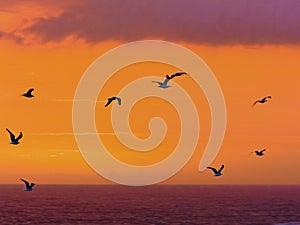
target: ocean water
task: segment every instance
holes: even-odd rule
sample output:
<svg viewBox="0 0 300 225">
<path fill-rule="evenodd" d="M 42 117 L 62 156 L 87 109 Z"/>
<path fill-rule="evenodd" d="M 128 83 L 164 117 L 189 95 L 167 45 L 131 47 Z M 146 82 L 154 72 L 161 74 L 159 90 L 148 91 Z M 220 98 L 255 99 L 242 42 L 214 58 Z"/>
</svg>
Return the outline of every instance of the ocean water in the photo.
<svg viewBox="0 0 300 225">
<path fill-rule="evenodd" d="M 188 224 L 227 225 L 235 224 L 239 225 L 248 224 L 266 225 L 275 224 L 300 224 L 300 210 L 300 186 L 249 186 L 185 185 L 159 185 L 143 187 L 131 187 L 115 185 L 36 185 L 36 189 L 31 192 L 23 191 L 23 185 L 0 185 L 0 224 L 89 224 L 137 224 L 141 225 L 152 224 Z"/>
</svg>

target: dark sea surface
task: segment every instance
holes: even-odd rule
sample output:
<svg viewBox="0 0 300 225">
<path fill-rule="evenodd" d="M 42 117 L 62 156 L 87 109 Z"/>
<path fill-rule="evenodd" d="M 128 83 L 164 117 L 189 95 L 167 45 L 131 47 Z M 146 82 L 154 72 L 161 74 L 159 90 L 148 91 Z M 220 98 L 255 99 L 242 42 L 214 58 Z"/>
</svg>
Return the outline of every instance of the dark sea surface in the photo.
<svg viewBox="0 0 300 225">
<path fill-rule="evenodd" d="M 152 224 L 205 224 L 209 225 L 254 224 L 261 225 L 268 224 L 299 224 L 294 222 L 300 222 L 300 186 L 248 186 L 170 185 L 159 185 L 143 187 L 130 187 L 115 185 L 36 185 L 36 189 L 31 192 L 23 191 L 23 185 L 0 185 L 0 224 L 121 224 L 137 224 L 141 225 Z"/>
</svg>

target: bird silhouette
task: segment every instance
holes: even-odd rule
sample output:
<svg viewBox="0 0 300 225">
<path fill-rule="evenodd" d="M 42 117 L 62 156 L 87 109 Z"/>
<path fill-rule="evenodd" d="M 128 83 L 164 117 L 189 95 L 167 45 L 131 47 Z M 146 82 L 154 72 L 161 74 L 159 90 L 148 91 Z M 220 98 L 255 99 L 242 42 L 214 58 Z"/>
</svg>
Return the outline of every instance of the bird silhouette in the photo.
<svg viewBox="0 0 300 225">
<path fill-rule="evenodd" d="M 32 88 L 27 91 L 27 92 L 22 95 L 23 96 L 27 98 L 31 98 L 35 96 L 31 94 L 33 93 L 32 92 L 34 91 L 34 88 Z"/>
<path fill-rule="evenodd" d="M 267 96 L 263 98 L 254 102 L 252 106 L 253 108 L 257 103 L 261 103 L 262 104 L 268 101 L 268 99 L 269 99 L 273 98 L 271 96 Z"/>
<path fill-rule="evenodd" d="M 22 132 L 21 131 L 19 135 L 16 139 L 15 136 L 8 128 L 5 129 L 9 132 L 11 141 L 10 144 L 16 145 L 20 143 L 19 141 L 23 136 Z"/>
<path fill-rule="evenodd" d="M 151 81 L 158 84 L 158 87 L 163 88 L 167 88 L 172 87 L 168 85 L 168 82 L 172 79 L 177 76 L 181 76 L 188 73 L 184 72 L 179 72 L 177 73 L 170 75 L 172 76 L 166 75 L 166 76 L 165 80 L 163 82 L 155 81 Z"/>
<path fill-rule="evenodd" d="M 224 165 L 223 164 L 219 170 L 218 170 L 212 167 L 207 167 L 207 168 L 212 170 L 214 172 L 214 176 L 219 176 L 224 175 L 220 172 L 224 169 Z"/>
<path fill-rule="evenodd" d="M 255 154 L 258 156 L 263 156 L 264 155 L 264 151 L 266 151 L 266 149 L 262 149 L 264 150 L 258 151 L 256 149 Z"/>
<path fill-rule="evenodd" d="M 27 181 L 21 178 L 20 180 L 24 182 L 25 186 L 24 192 L 25 191 L 32 191 L 33 189 L 33 185 L 34 187 L 35 183 L 30 183 Z"/>
<path fill-rule="evenodd" d="M 167 80 L 168 79 L 172 79 L 177 76 L 181 76 L 188 73 L 184 72 L 179 72 L 177 73 L 170 75 L 172 76 L 166 75 Z"/>
<path fill-rule="evenodd" d="M 112 101 L 117 100 L 118 104 L 121 105 L 121 98 L 114 96 L 115 97 L 108 98 L 108 100 L 106 104 L 105 103 L 105 107 L 106 107 L 111 104 Z"/>
</svg>

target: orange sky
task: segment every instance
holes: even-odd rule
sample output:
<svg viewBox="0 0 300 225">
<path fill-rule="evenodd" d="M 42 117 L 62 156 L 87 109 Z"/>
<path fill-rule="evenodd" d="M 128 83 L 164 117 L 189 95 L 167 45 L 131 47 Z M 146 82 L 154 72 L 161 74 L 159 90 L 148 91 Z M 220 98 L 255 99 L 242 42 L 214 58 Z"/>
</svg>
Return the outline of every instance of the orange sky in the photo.
<svg viewBox="0 0 300 225">
<path fill-rule="evenodd" d="M 201 133 L 197 149 L 191 160 L 180 172 L 164 183 L 221 184 L 300 184 L 300 179 L 297 173 L 300 169 L 299 159 L 300 129 L 300 118 L 298 114 L 300 107 L 298 85 L 300 81 L 300 69 L 299 65 L 300 51 L 299 45 L 225 45 L 217 46 L 177 41 L 175 42 L 193 51 L 203 59 L 215 74 L 222 88 L 227 107 L 228 119 L 226 135 L 220 152 L 212 165 L 218 167 L 225 163 L 224 176 L 217 178 L 213 177 L 211 171 L 198 172 L 198 164 L 208 140 L 210 126 L 208 105 L 204 96 L 196 87 L 192 80 L 182 76 L 174 81 L 186 89 L 193 99 L 198 110 L 201 124 Z M 0 183 L 18 183 L 18 178 L 23 177 L 38 183 L 110 183 L 92 170 L 83 159 L 78 149 L 72 131 L 72 102 L 78 82 L 86 69 L 95 59 L 109 50 L 125 42 L 115 41 L 102 41 L 98 43 L 89 44 L 72 36 L 60 41 L 44 43 L 19 44 L 7 38 L 0 39 L 1 80 L 0 85 L 2 92 L 0 99 L 1 106 L 0 129 Z M 155 116 L 163 117 L 169 128 L 167 139 L 155 150 L 146 154 L 136 153 L 122 146 L 113 135 L 100 136 L 113 155 L 126 162 L 139 165 L 146 165 L 161 160 L 172 152 L 179 135 L 179 121 L 174 109 L 161 99 L 144 99 L 133 109 L 130 124 L 138 137 L 145 138 L 150 134 L 147 129 L 149 120 Z M 178 71 L 171 66 L 152 63 L 142 63 L 125 68 L 115 74 L 99 95 L 99 101 L 103 101 L 129 81 L 150 73 L 163 76 Z M 110 109 L 104 109 L 103 103 L 99 102 L 96 108 L 96 119 L 99 132 L 111 132 L 111 126 L 109 122 Z M 7 30 L 19 23 L 14 13 L 0 12 L 1 30 Z M 15 132 L 23 131 L 24 137 L 18 146 L 10 145 L 6 127 Z M 274 98 L 265 105 L 257 105 L 253 110 L 251 106 L 254 100 L 271 94 Z M 25 90 L 31 87 L 35 88 L 35 99 L 25 99 L 20 96 Z M 249 152 L 264 148 L 268 149 L 264 158 L 259 158 Z M 149 107 L 149 103 L 167 106 L 166 111 L 162 112 Z M 125 73 L 131 75 L 117 84 L 113 81 Z M 37 18 L 48 13 L 45 7 L 40 7 L 46 11 L 35 10 Z M 33 17 L 24 9 L 24 17 Z"/>
</svg>

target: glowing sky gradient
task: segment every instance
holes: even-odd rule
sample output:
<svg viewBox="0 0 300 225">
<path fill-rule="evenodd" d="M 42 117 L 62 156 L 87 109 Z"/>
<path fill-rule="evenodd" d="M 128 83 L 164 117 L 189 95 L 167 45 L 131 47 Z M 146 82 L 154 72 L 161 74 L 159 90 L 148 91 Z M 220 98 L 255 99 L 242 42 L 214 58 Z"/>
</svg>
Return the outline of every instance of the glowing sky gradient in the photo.
<svg viewBox="0 0 300 225">
<path fill-rule="evenodd" d="M 224 92 L 228 113 L 228 126 L 222 149 L 212 166 L 226 165 L 223 178 L 215 179 L 209 171 L 198 173 L 198 164 L 208 139 L 210 127 L 208 107 L 204 95 L 194 88 L 192 80 L 179 78 L 176 82 L 186 89 L 194 100 L 199 113 L 201 124 L 200 142 L 192 159 L 184 169 L 165 183 L 228 184 L 300 184 L 299 172 L 300 119 L 299 115 L 300 49 L 300 2 L 296 0 L 228 1 L 215 0 L 197 1 L 137 1 L 108 0 L 104 1 L 18 1 L 0 1 L 0 72 L 2 93 L 0 97 L 1 110 L 0 125 L 0 183 L 18 183 L 19 177 L 25 177 L 38 183 L 110 183 L 91 170 L 78 151 L 72 131 L 72 100 L 78 83 L 85 70 L 98 56 L 123 43 L 146 39 L 153 39 L 171 41 L 190 49 L 196 53 L 205 61 L 215 74 Z M 112 154 L 127 162 L 141 165 L 161 160 L 169 154 L 176 143 L 179 131 L 177 117 L 167 118 L 175 110 L 168 106 L 166 112 L 151 111 L 146 100 L 133 108 L 132 115 L 138 123 L 129 122 L 138 137 L 145 138 L 149 135 L 147 125 L 150 118 L 159 115 L 165 119 L 169 127 L 168 139 L 163 142 L 160 148 L 147 155 L 136 155 L 116 141 L 114 135 L 108 135 L 111 131 L 109 110 L 103 111 L 103 103 L 97 105 L 97 123 L 99 131 L 108 133 L 101 138 L 112 150 Z M 118 72 L 104 88 L 99 97 L 99 101 L 104 101 L 128 82 L 141 76 L 173 73 L 177 69 L 167 65 L 151 64 L 146 63 L 125 68 Z M 24 138 L 19 146 L 10 146 L 6 127 L 15 132 L 24 131 Z M 272 95 L 273 99 L 268 104 L 251 109 L 252 102 L 266 95 Z M 34 99 L 23 99 L 20 95 L 27 89 L 32 87 L 36 89 Z M 266 157 L 258 158 L 249 153 L 253 150 L 267 148 Z M 117 76 L 126 73 L 132 75 L 116 84 Z M 151 104 L 167 104 L 158 100 L 150 99 Z"/>
</svg>

